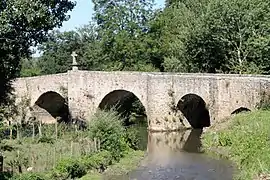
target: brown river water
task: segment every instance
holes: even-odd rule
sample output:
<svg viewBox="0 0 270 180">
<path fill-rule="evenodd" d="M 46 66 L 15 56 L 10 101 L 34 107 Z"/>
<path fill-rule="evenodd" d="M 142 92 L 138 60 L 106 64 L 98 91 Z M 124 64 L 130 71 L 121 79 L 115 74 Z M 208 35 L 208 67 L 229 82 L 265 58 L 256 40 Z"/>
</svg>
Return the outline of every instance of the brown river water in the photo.
<svg viewBox="0 0 270 180">
<path fill-rule="evenodd" d="M 218 160 L 205 155 L 204 153 L 200 151 L 201 142 L 200 140 L 201 130 L 187 130 L 182 132 L 160 133 L 148 133 L 147 154 L 143 160 L 138 168 L 132 171 L 127 174 L 120 176 L 107 178 L 105 179 L 118 180 L 190 180 L 232 180 L 234 171 L 231 163 L 225 160 Z"/>
</svg>

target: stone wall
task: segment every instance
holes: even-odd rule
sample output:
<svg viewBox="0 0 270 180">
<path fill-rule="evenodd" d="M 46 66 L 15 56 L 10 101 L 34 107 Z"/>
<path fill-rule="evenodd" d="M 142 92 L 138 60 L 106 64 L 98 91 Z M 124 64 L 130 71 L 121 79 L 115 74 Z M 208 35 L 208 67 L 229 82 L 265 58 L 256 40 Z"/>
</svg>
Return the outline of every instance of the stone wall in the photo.
<svg viewBox="0 0 270 180">
<path fill-rule="evenodd" d="M 61 74 L 48 75 L 40 76 L 23 78 L 19 78 L 14 81 L 13 84 L 14 90 L 15 88 L 14 94 L 18 97 L 18 101 L 20 101 L 20 98 L 24 96 L 28 96 L 31 100 L 31 106 L 33 106 L 40 96 L 45 93 L 49 91 L 57 92 L 59 94 L 64 97 L 68 95 L 64 93 L 66 88 L 67 91 L 68 85 L 68 78 L 67 73 L 63 73 Z"/>
</svg>

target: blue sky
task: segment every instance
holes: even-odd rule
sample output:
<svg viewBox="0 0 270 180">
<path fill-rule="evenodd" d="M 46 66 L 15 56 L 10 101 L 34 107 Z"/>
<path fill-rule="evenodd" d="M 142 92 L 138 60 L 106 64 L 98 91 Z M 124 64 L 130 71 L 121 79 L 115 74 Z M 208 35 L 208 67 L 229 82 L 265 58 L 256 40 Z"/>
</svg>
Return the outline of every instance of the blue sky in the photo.
<svg viewBox="0 0 270 180">
<path fill-rule="evenodd" d="M 76 0 L 77 4 L 75 7 L 69 14 L 71 16 L 69 20 L 63 23 L 63 26 L 59 29 L 62 31 L 66 31 L 73 30 L 77 27 L 79 27 L 83 25 L 88 23 L 92 18 L 93 10 L 93 5 L 91 0 Z M 155 0 L 156 7 L 159 8 L 164 6 L 164 4 L 165 0 Z"/>
</svg>

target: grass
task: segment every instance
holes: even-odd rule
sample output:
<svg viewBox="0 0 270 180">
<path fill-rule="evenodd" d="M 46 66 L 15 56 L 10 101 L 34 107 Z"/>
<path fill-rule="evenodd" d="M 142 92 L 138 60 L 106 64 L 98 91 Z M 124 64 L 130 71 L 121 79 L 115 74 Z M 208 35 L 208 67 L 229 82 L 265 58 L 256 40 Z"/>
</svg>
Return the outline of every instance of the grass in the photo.
<svg viewBox="0 0 270 180">
<path fill-rule="evenodd" d="M 31 132 L 32 128 L 25 127 L 21 129 L 19 138 L 15 139 L 3 139 L 0 144 L 0 150 L 4 156 L 4 164 L 5 172 L 12 174 L 14 179 L 56 179 L 77 178 L 84 177 L 84 179 L 103 179 L 102 177 L 110 177 L 113 175 L 121 175 L 126 173 L 136 167 L 144 155 L 144 151 L 138 149 L 144 149 L 145 134 L 142 133 L 144 128 L 137 129 L 140 125 L 129 126 L 127 127 L 123 126 L 121 117 L 115 111 L 98 111 L 91 119 L 87 125 L 87 129 L 83 130 L 79 130 L 71 125 L 66 125 L 62 124 L 57 126 L 53 125 L 43 125 L 41 129 L 42 133 L 38 134 Z M 7 175 L 4 179 L 8 179 Z"/>
<path fill-rule="evenodd" d="M 2 141 L 2 144 L 5 144 L 6 147 L 10 147 L 14 148 L 13 151 L 5 151 L 3 152 L 5 159 L 4 163 L 4 167 L 12 168 L 12 164 L 16 164 L 17 161 L 21 161 L 21 164 L 23 164 L 23 172 L 29 167 L 33 167 L 35 172 L 41 172 L 49 170 L 53 168 L 59 160 L 66 157 L 70 157 L 77 158 L 85 154 L 92 153 L 90 152 L 96 151 L 93 146 L 90 142 L 85 140 L 86 138 L 82 139 L 79 141 L 72 141 L 65 139 L 60 139 L 56 140 L 52 143 L 43 143 L 33 142 L 31 138 L 24 138 L 19 141 L 15 140 L 6 140 Z"/>
<path fill-rule="evenodd" d="M 90 173 L 79 179 L 82 180 L 98 180 L 102 179 L 113 180 L 113 179 L 117 180 L 120 178 L 118 177 L 124 176 L 129 172 L 137 167 L 143 158 L 145 154 L 145 152 L 144 151 L 136 150 L 131 150 L 122 158 L 121 159 L 118 163 L 114 164 L 108 168 L 105 172 L 101 174 L 96 172 Z"/>
<path fill-rule="evenodd" d="M 53 168 L 60 159 L 68 157 L 72 157 L 77 158 L 83 155 L 98 151 L 98 145 L 99 141 L 94 141 L 87 137 L 87 133 L 81 131 L 77 131 L 65 125 L 59 125 L 58 138 L 55 137 L 55 125 L 42 125 L 43 137 L 39 137 L 37 134 L 34 138 L 25 136 L 18 139 L 5 139 L 1 141 L 0 145 L 0 149 L 4 156 L 4 168 L 9 170 L 13 170 L 16 172 L 18 169 L 18 165 L 22 165 L 22 171 L 25 172 L 28 167 L 32 167 L 34 172 L 41 172 L 49 170 Z"/>
<path fill-rule="evenodd" d="M 218 130 L 213 129 L 207 132 L 203 135 L 202 140 L 203 146 L 206 152 L 228 159 L 235 163 L 238 168 L 237 172 L 234 179 L 241 180 L 257 179 L 261 175 L 270 174 L 270 138 L 269 134 L 270 126 L 270 111 L 259 110 L 259 111 L 252 112 L 239 114 L 235 116 L 231 119 L 229 119 L 230 123 L 227 123 L 227 128 L 218 129 Z"/>
</svg>

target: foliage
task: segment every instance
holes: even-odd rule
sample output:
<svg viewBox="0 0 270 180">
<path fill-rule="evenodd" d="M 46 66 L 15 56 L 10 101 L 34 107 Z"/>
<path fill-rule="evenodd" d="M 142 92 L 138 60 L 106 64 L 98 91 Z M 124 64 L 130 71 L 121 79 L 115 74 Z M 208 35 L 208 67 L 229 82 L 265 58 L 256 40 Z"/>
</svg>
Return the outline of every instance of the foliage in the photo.
<svg viewBox="0 0 270 180">
<path fill-rule="evenodd" d="M 269 140 L 269 121 L 270 111 L 255 111 L 257 112 L 246 113 L 240 114 L 235 116 L 231 121 L 230 125 L 226 129 L 216 132 L 210 131 L 206 133 L 203 137 L 203 143 L 204 147 L 208 152 L 212 149 L 218 148 L 222 152 L 227 152 L 227 154 L 222 154 L 230 160 L 236 163 L 241 172 L 236 176 L 236 179 L 252 179 L 256 176 L 262 173 L 265 174 L 269 174 L 270 159 Z"/>
<path fill-rule="evenodd" d="M 93 53 L 92 51 L 88 52 L 87 50 L 96 43 L 96 36 L 94 33 L 95 27 L 90 24 L 81 28 L 76 31 L 68 31 L 66 32 L 54 31 L 49 34 L 49 40 L 41 45 L 39 46 L 39 50 L 43 52 L 42 56 L 38 59 L 38 65 L 41 69 L 41 74 L 50 74 L 61 73 L 65 72 L 71 68 L 72 60 L 71 54 L 74 50 L 78 56 L 76 59 L 83 69 L 88 69 L 90 70 L 95 68 L 97 64 L 90 64 L 94 59 L 87 55 L 87 58 L 83 58 L 89 53 Z"/>
<path fill-rule="evenodd" d="M 16 173 L 13 179 L 29 178 L 36 179 L 55 179 L 80 178 L 88 172 L 96 174 L 96 177 L 100 177 L 102 173 L 120 160 L 120 158 L 129 159 L 131 155 L 131 151 L 136 154 L 137 152 L 130 149 L 129 145 L 135 149 L 135 146 L 131 146 L 131 141 L 137 142 L 136 137 L 132 137 L 132 141 L 128 140 L 129 136 L 126 129 L 122 124 L 123 122 L 116 112 L 112 111 L 107 112 L 103 111 L 99 111 L 90 122 L 88 129 L 84 131 L 76 130 L 70 125 L 59 124 L 57 133 L 61 132 L 57 138 L 55 135 L 55 125 L 42 125 L 42 137 L 29 137 L 28 133 L 23 133 L 28 126 L 22 126 L 21 136 L 19 140 L 3 140 L 1 148 L 5 157 L 4 166 L 11 169 Z M 89 141 L 88 135 L 92 138 L 103 138 L 100 149 L 93 149 L 94 146 L 98 147 L 99 145 Z M 33 168 L 31 173 L 25 171 L 29 167 Z M 136 130 L 136 134 L 140 134 Z M 139 145 L 134 143 L 137 147 Z"/>
<path fill-rule="evenodd" d="M 121 178 L 119 179 L 123 179 L 122 176 L 125 176 L 126 178 L 124 179 L 128 179 L 125 175 L 132 170 L 136 168 L 144 156 L 145 151 L 141 151 L 129 150 L 120 161 L 116 163 L 109 166 L 106 170 L 106 171 L 101 174 L 102 173 L 92 172 L 91 172 L 79 179 L 81 180 L 85 180 L 94 179 L 92 180 L 98 179 L 96 180 L 103 179 L 110 179 L 113 177 L 119 177 L 121 174 Z"/>
<path fill-rule="evenodd" d="M 56 27 L 60 27 L 63 21 L 67 20 L 69 18 L 66 15 L 67 12 L 72 9 L 75 5 L 74 3 L 67 0 L 62 1 L 58 0 L 54 1 L 45 1 L 35 0 L 31 1 L 21 0 L 10 0 L 8 1 L 1 1 L 0 6 L 0 19 L 1 23 L 0 28 L 0 72 L 1 77 L 0 84 L 0 103 L 5 102 L 6 97 L 9 93 L 11 89 L 11 80 L 18 76 L 20 68 L 20 59 L 29 57 L 30 53 L 30 47 L 46 40 L 46 36 L 49 30 L 51 30 Z"/>
<path fill-rule="evenodd" d="M 104 1 L 100 0 L 93 0 L 95 10 L 94 19 L 97 24 L 97 31 L 100 38 L 102 51 L 103 59 L 108 65 L 107 69 L 108 68 L 112 70 L 138 70 L 142 69 L 144 65 L 150 64 L 149 58 L 146 57 L 144 52 L 147 47 L 147 43 L 144 43 L 146 34 L 149 28 L 148 23 L 152 16 L 152 12 L 153 0 L 147 0 L 143 1 L 137 0 L 132 1 L 122 0 L 112 1 L 108 0 Z"/>
<path fill-rule="evenodd" d="M 39 138 L 37 142 L 40 143 L 45 143 L 54 144 L 54 138 L 46 136 L 43 136 Z"/>
<path fill-rule="evenodd" d="M 21 62 L 21 66 L 20 77 L 29 77 L 41 75 L 41 70 L 39 66 L 37 65 L 38 59 L 36 58 L 30 58 L 26 59 L 22 59 Z"/>
<path fill-rule="evenodd" d="M 77 134 L 75 131 L 71 132 L 65 132 L 65 135 L 58 137 L 56 140 L 54 136 L 45 136 L 46 132 L 44 131 L 43 137 L 39 138 L 32 139 L 32 137 L 26 137 L 22 136 L 19 141 L 17 140 L 2 140 L 0 148 L 5 157 L 4 166 L 8 168 L 14 168 L 18 169 L 18 166 L 21 166 L 23 173 L 29 166 L 33 167 L 35 172 L 46 171 L 52 169 L 59 160 L 66 157 L 71 157 L 77 159 L 85 155 L 96 152 L 98 150 L 94 146 L 94 142 L 84 136 L 73 138 L 74 136 L 71 134 Z M 42 142 L 39 140 L 43 139 Z M 52 141 L 54 142 L 52 145 Z"/>
<path fill-rule="evenodd" d="M 86 156 L 82 158 L 82 164 L 84 164 L 85 165 L 87 169 L 92 170 L 97 170 L 99 172 L 103 172 L 108 166 L 112 164 L 113 160 L 113 158 L 110 152 L 105 150 L 94 154 L 86 155 Z"/>
<path fill-rule="evenodd" d="M 270 24 L 265 20 L 269 18 L 270 13 L 269 2 L 258 0 L 254 1 L 244 0 L 239 1 L 233 0 L 228 0 L 224 1 L 218 0 L 209 2 L 209 12 L 207 12 L 204 19 L 207 33 L 204 37 L 208 39 L 211 38 L 213 43 L 211 47 L 220 47 L 219 51 L 214 48 L 209 51 L 213 56 L 217 52 L 221 55 L 219 60 L 224 62 L 223 65 L 228 68 L 227 72 L 238 73 L 260 73 L 267 72 L 269 63 L 267 55 L 269 51 L 267 47 L 269 42 L 269 34 L 268 29 Z M 206 49 L 202 49 L 201 53 L 205 52 Z"/>
<path fill-rule="evenodd" d="M 5 104 L 1 104 L 0 102 L 0 119 L 1 123 L 3 121 L 9 121 L 13 120 L 15 116 L 20 112 L 18 112 L 18 108 L 15 104 L 15 97 L 14 95 L 10 95 L 6 100 Z"/>
<path fill-rule="evenodd" d="M 12 177 L 13 176 L 12 173 L 8 172 L 0 172 L 0 179 L 3 180 L 10 180 Z"/>
<path fill-rule="evenodd" d="M 11 180 L 49 180 L 49 178 L 44 175 L 46 174 L 40 173 L 34 173 L 30 172 L 30 173 L 19 174 L 12 177 Z"/>
<path fill-rule="evenodd" d="M 196 0 L 185 0 L 172 3 L 165 8 L 163 12 L 159 13 L 152 24 L 150 33 L 155 40 L 155 44 L 159 51 L 159 61 L 163 61 L 165 71 L 184 72 L 209 72 L 214 73 L 218 72 L 229 73 L 267 73 L 269 64 L 268 58 L 265 58 L 269 52 L 267 46 L 269 39 L 269 24 L 267 20 L 270 11 L 268 2 L 259 0 L 254 1 L 244 0 L 239 1 L 233 0 L 228 0 L 224 1 L 218 0 L 211 1 L 207 0 L 200 1 Z"/>
<path fill-rule="evenodd" d="M 128 145 L 125 140 L 125 129 L 122 124 L 124 124 L 123 123 L 119 115 L 115 112 L 111 110 L 106 112 L 102 111 L 97 111 L 97 112 L 91 120 L 88 129 L 90 138 L 96 138 L 100 140 L 101 141 L 100 146 L 101 150 L 106 150 L 112 153 L 113 158 L 118 161 L 124 154 L 129 148 Z"/>
<path fill-rule="evenodd" d="M 71 59 L 70 55 L 72 50 L 76 50 L 79 56 L 78 60 L 81 65 L 81 69 L 92 70 L 163 71 L 176 72 L 240 73 L 246 73 L 267 74 L 270 66 L 269 58 L 269 22 L 270 8 L 268 1 L 258 0 L 253 1 L 247 0 L 212 0 L 174 0 L 166 1 L 166 7 L 162 9 L 153 10 L 153 0 L 141 1 L 131 1 L 121 0 L 113 1 L 105 0 L 107 1 L 93 0 L 95 12 L 93 22 L 86 26 L 73 31 L 60 33 L 56 32 L 51 33 L 50 40 L 39 47 L 44 52 L 39 61 L 39 68 L 43 69 L 41 73 L 46 74 L 64 72 L 69 69 L 71 63 Z"/>
<path fill-rule="evenodd" d="M 112 165 L 104 172 L 104 176 L 107 177 L 112 177 L 112 176 L 116 177 L 120 175 L 125 175 L 132 170 L 136 168 L 144 157 L 145 152 L 144 151 L 136 150 L 138 151 L 133 150 L 129 150 L 120 161 Z M 128 177 L 124 178 L 127 179 L 128 179 Z"/>
<path fill-rule="evenodd" d="M 42 74 L 50 74 L 54 73 L 65 72 L 70 68 L 71 62 L 71 52 L 75 50 L 78 55 L 77 59 L 81 69 L 92 70 L 128 70 L 151 71 L 158 71 L 156 65 L 151 63 L 151 53 L 148 52 L 149 46 L 149 39 L 147 35 L 147 32 L 149 28 L 149 22 L 152 17 L 152 10 L 153 0 L 141 1 L 138 0 L 134 1 L 119 0 L 114 2 L 110 1 L 102 1 L 96 0 L 93 1 L 95 10 L 94 21 L 85 26 L 73 31 L 63 32 L 57 31 L 50 33 L 49 41 L 40 45 L 39 48 L 43 53 L 39 60 L 39 66 L 42 70 Z"/>
<path fill-rule="evenodd" d="M 126 140 L 129 144 L 130 148 L 134 150 L 142 150 L 142 151 L 147 149 L 148 134 L 147 127 L 147 120 L 145 119 L 143 119 L 143 123 L 137 123 L 133 125 L 126 127 Z M 138 119 L 135 120 L 138 121 Z"/>
<path fill-rule="evenodd" d="M 73 178 L 71 179 L 78 178 L 79 178 L 86 174 L 86 168 L 79 160 L 72 158 L 64 158 L 66 159 L 61 159 L 57 164 L 55 169 L 53 175 L 54 178 L 58 178 L 60 177 L 64 179 Z"/>
</svg>

